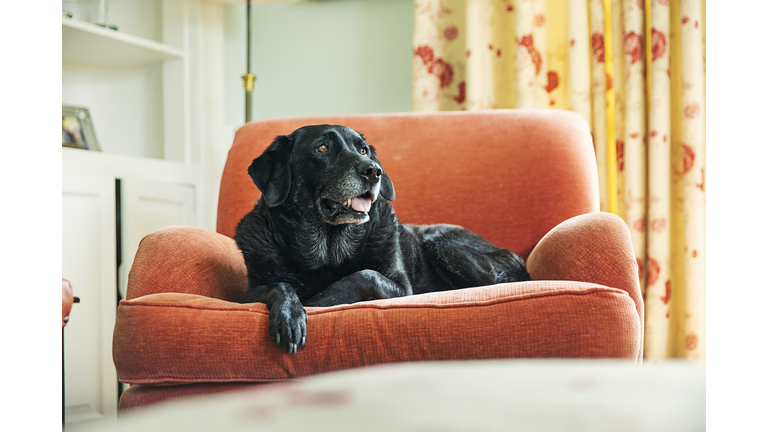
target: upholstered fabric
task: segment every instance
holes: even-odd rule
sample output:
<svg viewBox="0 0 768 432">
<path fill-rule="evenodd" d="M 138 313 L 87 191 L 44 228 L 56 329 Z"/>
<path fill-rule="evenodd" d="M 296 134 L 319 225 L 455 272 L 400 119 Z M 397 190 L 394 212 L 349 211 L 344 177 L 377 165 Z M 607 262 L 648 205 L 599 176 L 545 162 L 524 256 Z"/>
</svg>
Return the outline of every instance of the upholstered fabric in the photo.
<svg viewBox="0 0 768 432">
<path fill-rule="evenodd" d="M 189 293 L 234 302 L 242 302 L 247 288 L 247 273 L 242 254 L 233 239 L 214 232 L 194 227 L 175 226 L 161 229 L 142 239 L 129 274 L 126 296 L 128 300 L 156 293 Z"/>
<path fill-rule="evenodd" d="M 476 112 L 414 113 L 276 119 L 250 123 L 237 132 L 223 172 L 218 209 L 217 231 L 231 237 L 239 220 L 252 209 L 260 193 L 247 174 L 248 165 L 280 134 L 288 134 L 299 127 L 311 124 L 342 124 L 361 132 L 376 151 L 382 166 L 394 183 L 397 199 L 392 203 L 401 221 L 413 224 L 449 223 L 463 226 L 499 246 L 512 250 L 525 259 L 541 237 L 557 224 L 573 216 L 599 210 L 599 202 L 595 158 L 588 126 L 582 117 L 570 111 L 548 110 L 496 110 Z"/>
<path fill-rule="evenodd" d="M 307 308 L 307 348 L 291 356 L 275 346 L 267 332 L 269 311 L 262 303 L 238 304 L 196 295 L 168 293 L 151 295 L 123 302 L 118 313 L 123 326 L 114 333 L 114 357 L 122 382 L 141 384 L 171 384 L 213 382 L 276 381 L 380 363 L 440 360 L 508 358 L 636 358 L 640 345 L 640 323 L 633 300 L 622 290 L 589 283 L 550 281 L 498 285 L 323 308 Z"/>
<path fill-rule="evenodd" d="M 141 243 L 129 275 L 127 297 L 118 308 L 112 354 L 120 381 L 140 385 L 121 401 L 121 409 L 152 403 L 163 397 L 224 389 L 210 383 L 267 382 L 380 363 L 457 359 L 573 357 L 642 359 L 642 301 L 629 233 L 619 218 L 597 212 L 599 206 L 594 152 L 586 123 L 577 115 L 566 111 L 499 110 L 480 112 L 416 113 L 280 119 L 251 122 L 238 131 L 223 173 L 216 232 L 190 227 L 167 227 L 146 237 Z M 246 172 L 251 162 L 278 134 L 287 134 L 298 127 L 316 123 L 345 124 L 365 134 L 395 185 L 397 198 L 393 204 L 402 223 L 451 223 L 461 225 L 526 258 L 533 281 L 498 285 L 323 308 L 308 308 L 307 348 L 291 355 L 277 348 L 267 334 L 268 310 L 260 303 L 240 304 L 248 284 L 242 255 L 231 238 L 238 220 L 252 208 L 260 194 Z"/>
<path fill-rule="evenodd" d="M 572 218 L 561 223 L 541 239 L 527 261 L 526 266 L 533 280 L 556 280 L 587 281 L 621 289 L 629 294 L 632 299 L 641 323 L 644 322 L 644 304 L 641 293 L 638 268 L 633 251 L 629 229 L 622 219 L 610 213 L 591 213 Z M 642 350 L 638 350 L 637 360 L 642 361 Z"/>
<path fill-rule="evenodd" d="M 67 324 L 72 307 L 74 301 L 73 290 L 69 281 L 62 278 L 62 329 Z"/>
</svg>

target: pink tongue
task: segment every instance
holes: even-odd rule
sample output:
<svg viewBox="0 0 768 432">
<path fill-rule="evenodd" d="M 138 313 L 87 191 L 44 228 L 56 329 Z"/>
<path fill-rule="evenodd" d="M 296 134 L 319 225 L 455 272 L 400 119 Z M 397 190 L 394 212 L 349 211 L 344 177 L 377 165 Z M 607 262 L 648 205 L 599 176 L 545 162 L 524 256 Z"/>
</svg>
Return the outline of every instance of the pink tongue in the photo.
<svg viewBox="0 0 768 432">
<path fill-rule="evenodd" d="M 371 205 L 372 202 L 370 198 L 362 198 L 358 197 L 351 199 L 351 207 L 355 210 L 359 212 L 364 212 L 366 213 L 370 211 Z"/>
</svg>

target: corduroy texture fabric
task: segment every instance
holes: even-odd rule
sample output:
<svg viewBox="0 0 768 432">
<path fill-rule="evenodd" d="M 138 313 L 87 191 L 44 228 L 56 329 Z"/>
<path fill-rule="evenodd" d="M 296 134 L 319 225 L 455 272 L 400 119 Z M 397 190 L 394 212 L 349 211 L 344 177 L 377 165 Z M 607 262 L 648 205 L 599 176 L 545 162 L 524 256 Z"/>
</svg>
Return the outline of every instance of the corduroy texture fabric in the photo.
<svg viewBox="0 0 768 432">
<path fill-rule="evenodd" d="M 541 237 L 557 224 L 571 217 L 588 212 L 599 211 L 599 195 L 595 157 L 588 125 L 582 117 L 570 111 L 552 110 L 493 110 L 468 112 L 410 113 L 276 119 L 248 123 L 237 132 L 223 172 L 219 198 L 217 231 L 232 238 L 238 221 L 252 209 L 260 193 L 247 173 L 248 165 L 280 134 L 289 134 L 299 127 L 312 124 L 342 124 L 363 133 L 368 143 L 374 146 L 382 166 L 394 183 L 396 195 L 393 205 L 402 223 L 419 224 L 449 223 L 462 226 L 482 236 L 495 245 L 512 250 L 525 259 Z"/>
<path fill-rule="evenodd" d="M 620 289 L 628 293 L 636 307 L 636 312 L 640 322 L 644 322 L 644 305 L 641 293 L 638 268 L 633 251 L 629 229 L 621 218 L 610 213 L 591 213 L 572 218 L 561 223 L 543 237 L 529 257 L 526 266 L 533 280 L 556 280 L 587 281 Z M 637 360 L 642 361 L 642 344 L 637 354 Z"/>
<path fill-rule="evenodd" d="M 234 302 L 242 302 L 247 288 L 247 271 L 241 252 L 233 239 L 210 231 L 194 227 L 173 226 L 158 230 L 142 239 L 129 274 L 126 296 L 129 300 L 150 294 L 163 293 L 189 293 Z"/>
<path fill-rule="evenodd" d="M 121 302 L 117 317 L 122 325 L 114 333 L 113 354 L 120 381 L 133 384 L 163 385 L 206 382 L 278 381 L 374 364 L 415 361 L 515 358 L 636 358 L 641 345 L 640 322 L 634 301 L 622 290 L 589 283 L 558 281 L 533 281 L 427 294 L 324 308 L 307 308 L 307 348 L 291 356 L 275 346 L 268 333 L 268 310 L 262 303 L 240 304 L 189 294 L 157 294 Z"/>
</svg>

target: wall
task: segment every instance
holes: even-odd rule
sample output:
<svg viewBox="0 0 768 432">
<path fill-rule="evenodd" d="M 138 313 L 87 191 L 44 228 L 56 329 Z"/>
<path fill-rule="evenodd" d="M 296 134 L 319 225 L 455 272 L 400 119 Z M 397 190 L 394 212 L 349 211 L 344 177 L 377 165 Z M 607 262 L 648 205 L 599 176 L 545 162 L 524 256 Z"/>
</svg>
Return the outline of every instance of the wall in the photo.
<svg viewBox="0 0 768 432">
<path fill-rule="evenodd" d="M 413 0 L 305 0 L 297 3 L 252 6 L 252 51 L 251 70 L 257 77 L 253 94 L 253 119 L 292 116 L 411 111 L 411 76 L 413 12 Z M 244 122 L 245 99 L 241 76 L 246 70 L 245 52 L 246 18 L 246 5 L 226 5 L 225 10 L 225 72 L 226 124 L 238 126 Z"/>
</svg>

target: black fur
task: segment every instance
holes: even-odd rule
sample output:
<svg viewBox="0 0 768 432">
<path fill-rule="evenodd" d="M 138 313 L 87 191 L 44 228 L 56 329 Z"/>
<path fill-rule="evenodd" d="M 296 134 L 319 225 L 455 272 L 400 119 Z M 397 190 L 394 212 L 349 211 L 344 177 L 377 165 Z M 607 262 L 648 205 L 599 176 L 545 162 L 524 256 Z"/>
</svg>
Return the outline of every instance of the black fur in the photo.
<svg viewBox="0 0 768 432">
<path fill-rule="evenodd" d="M 306 313 L 303 306 L 326 306 L 351 303 L 372 299 L 384 299 L 435 291 L 529 280 L 523 260 L 511 251 L 494 246 L 479 236 L 457 226 L 447 225 L 420 226 L 400 224 L 388 201 L 395 200 L 395 191 L 391 181 L 377 159 L 375 151 L 360 134 L 343 126 L 317 125 L 300 128 L 289 135 L 278 136 L 247 170 L 263 195 L 251 212 L 244 216 L 236 228 L 235 240 L 243 253 L 248 273 L 248 287 L 244 302 L 264 302 L 270 310 L 269 332 L 277 344 L 292 353 L 306 343 Z M 369 212 L 354 210 L 362 205 L 368 200 L 372 201 Z M 362 197 L 351 206 L 343 204 L 356 197 Z"/>
</svg>

